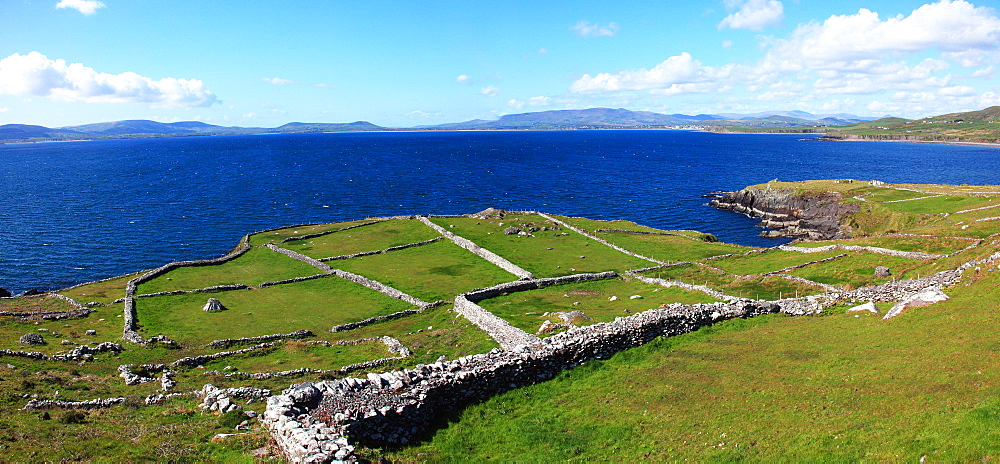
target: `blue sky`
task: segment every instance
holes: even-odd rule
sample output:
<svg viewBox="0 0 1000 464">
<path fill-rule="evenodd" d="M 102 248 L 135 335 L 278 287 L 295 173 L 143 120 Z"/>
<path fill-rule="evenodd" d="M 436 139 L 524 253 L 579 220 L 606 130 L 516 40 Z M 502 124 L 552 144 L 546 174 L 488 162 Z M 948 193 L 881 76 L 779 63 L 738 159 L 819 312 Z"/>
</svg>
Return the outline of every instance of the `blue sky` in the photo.
<svg viewBox="0 0 1000 464">
<path fill-rule="evenodd" d="M 124 119 L 150 119 L 164 122 L 196 120 L 223 125 L 274 127 L 289 122 L 345 122 L 365 120 L 392 128 L 499 117 L 504 114 L 557 109 L 611 107 L 671 113 L 747 113 L 771 110 L 803 110 L 818 114 L 849 113 L 865 116 L 893 115 L 913 118 L 1000 105 L 1000 84 L 995 63 L 1000 63 L 1000 1 L 811 0 L 631 1 L 306 1 L 0 0 L 0 124 L 23 123 L 54 127 Z"/>
</svg>

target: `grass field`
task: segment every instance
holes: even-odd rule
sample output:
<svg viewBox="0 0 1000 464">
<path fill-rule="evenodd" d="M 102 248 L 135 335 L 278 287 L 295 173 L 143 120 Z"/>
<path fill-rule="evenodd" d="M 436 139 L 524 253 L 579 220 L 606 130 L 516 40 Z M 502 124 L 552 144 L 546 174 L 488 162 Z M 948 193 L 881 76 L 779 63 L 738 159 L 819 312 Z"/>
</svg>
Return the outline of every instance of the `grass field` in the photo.
<svg viewBox="0 0 1000 464">
<path fill-rule="evenodd" d="M 770 316 L 725 322 L 679 337 L 666 339 L 561 373 L 555 380 L 512 391 L 457 412 L 424 443 L 402 449 L 362 450 L 363 458 L 407 462 L 550 461 L 919 461 L 969 462 L 1000 457 L 1000 346 L 994 334 L 1000 329 L 1000 270 L 993 264 L 969 268 L 962 283 L 944 290 L 952 300 L 908 311 L 886 322 L 876 315 L 845 313 L 847 303 L 811 317 Z M 373 370 L 384 371 L 489 351 L 499 346 L 487 333 L 453 311 L 449 303 L 458 293 L 515 280 L 515 276 L 447 240 L 377 255 L 328 262 L 331 266 L 362 275 L 427 301 L 446 300 L 444 306 L 334 334 L 332 326 L 417 308 L 335 276 L 248 290 L 143 297 L 135 300 L 141 336 L 165 334 L 180 347 L 125 345 L 122 353 L 99 353 L 87 362 L 40 361 L 7 354 L 0 365 L 0 436 L 5 461 L 110 461 L 255 462 L 267 459 L 266 434 L 254 420 L 248 434 L 212 443 L 215 433 L 232 433 L 241 416 L 205 413 L 194 396 L 176 396 L 159 405 L 145 405 L 145 397 L 161 391 L 159 381 L 126 387 L 117 369 L 124 364 L 169 364 L 181 357 L 217 353 L 210 340 L 311 330 L 309 341 L 347 341 L 391 335 L 413 353 Z M 807 191 L 836 190 L 863 208 L 850 219 L 860 238 L 796 244 L 811 247 L 837 243 L 948 255 L 975 245 L 950 257 L 914 260 L 858 251 L 803 253 L 775 250 L 746 254 L 751 248 L 709 241 L 697 231 L 660 231 L 631 222 L 558 217 L 618 246 L 661 261 L 692 263 L 644 271 L 643 275 L 699 285 L 741 298 L 774 299 L 819 294 L 822 287 L 761 274 L 841 254 L 847 256 L 786 271 L 795 276 L 845 289 L 928 275 L 1000 252 L 1000 221 L 980 220 L 1000 216 L 999 208 L 976 209 L 1000 204 L 1000 188 L 992 186 L 876 185 L 850 180 L 789 183 L 774 180 L 770 187 Z M 314 267 L 260 246 L 271 242 L 315 258 L 378 250 L 437 237 L 437 232 L 414 219 L 394 219 L 345 230 L 366 220 L 285 228 L 251 235 L 249 252 L 224 264 L 176 269 L 139 286 L 138 293 L 195 289 L 224 284 L 251 285 L 321 273 Z M 535 215 L 513 214 L 500 219 L 432 218 L 436 223 L 542 277 L 652 266 Z M 562 322 L 555 313 L 580 310 L 588 317 L 572 321 L 581 326 L 668 304 L 714 302 L 704 293 L 647 284 L 628 276 L 507 294 L 479 302 L 482 307 L 531 334 L 545 321 Z M 256 386 L 277 393 L 294 383 L 340 377 L 336 372 L 254 381 L 207 372 L 274 372 L 304 367 L 327 370 L 391 356 L 382 342 L 328 346 L 280 340 L 270 348 L 175 370 L 176 392 L 199 391 L 207 382 L 220 387 Z M 59 354 L 78 346 L 121 341 L 124 305 L 117 302 L 136 273 L 62 291 L 96 310 L 86 318 L 57 320 L 0 316 L 0 349 Z M 124 405 L 77 414 L 21 410 L 31 395 L 49 399 L 127 398 Z M 0 312 L 66 311 L 73 307 L 57 297 L 41 296 L 0 299 Z M 211 314 L 201 310 L 208 298 L 217 298 L 229 309 Z M 45 345 L 22 345 L 18 338 L 27 333 L 43 334 Z M 889 266 L 893 277 L 875 278 L 874 266 Z M 657 232 L 665 236 L 595 231 L 599 229 Z M 280 243 L 284 238 L 332 232 L 305 240 Z M 929 238 L 882 235 L 886 232 L 933 235 Z M 508 226 L 519 227 L 529 235 L 504 235 Z M 240 404 L 246 409 L 263 413 L 264 403 Z"/>
<path fill-rule="evenodd" d="M 613 270 L 621 272 L 649 266 L 653 263 L 626 255 L 574 232 L 551 223 L 536 215 L 518 215 L 501 219 L 454 218 L 433 218 L 432 221 L 452 232 L 504 257 L 540 278 Z M 538 228 L 545 227 L 551 230 L 533 232 L 529 235 L 504 235 L 503 230 L 510 226 L 519 227 L 526 231 L 534 227 Z"/>
</svg>

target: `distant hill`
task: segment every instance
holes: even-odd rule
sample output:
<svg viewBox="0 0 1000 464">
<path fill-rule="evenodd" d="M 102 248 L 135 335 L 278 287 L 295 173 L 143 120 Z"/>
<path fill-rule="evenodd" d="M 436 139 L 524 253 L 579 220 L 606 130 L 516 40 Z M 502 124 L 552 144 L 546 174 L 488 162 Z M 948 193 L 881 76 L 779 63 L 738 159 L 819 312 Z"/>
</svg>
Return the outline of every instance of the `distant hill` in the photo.
<svg viewBox="0 0 1000 464">
<path fill-rule="evenodd" d="M 301 132 L 334 132 L 357 131 L 365 131 L 382 130 L 386 129 L 366 121 L 357 121 L 350 123 L 310 123 L 292 122 L 268 131 L 271 132 L 284 133 Z"/>
<path fill-rule="evenodd" d="M 952 113 L 915 120 L 890 117 L 835 128 L 827 132 L 824 138 L 830 140 L 885 140 L 941 142 L 1000 143 L 1000 106 L 993 106 L 986 109 L 966 112 Z"/>
<path fill-rule="evenodd" d="M 65 140 L 80 137 L 81 134 L 73 131 L 61 129 L 52 129 L 47 127 L 35 125 L 13 124 L 0 125 L 0 142 L 26 141 L 34 139 Z"/>
<path fill-rule="evenodd" d="M 756 127 L 814 127 L 818 125 L 843 125 L 868 120 L 853 115 L 819 116 L 801 111 L 759 113 L 755 115 L 736 115 L 730 114 L 716 115 L 706 114 L 692 115 L 676 114 L 668 115 L 651 112 L 604 108 L 591 108 L 582 110 L 555 110 L 505 115 L 496 120 L 491 121 L 478 119 L 464 122 L 421 127 L 421 129 L 465 129 L 469 130 L 510 129 L 568 129 L 591 128 L 639 128 L 679 126 Z"/>
</svg>

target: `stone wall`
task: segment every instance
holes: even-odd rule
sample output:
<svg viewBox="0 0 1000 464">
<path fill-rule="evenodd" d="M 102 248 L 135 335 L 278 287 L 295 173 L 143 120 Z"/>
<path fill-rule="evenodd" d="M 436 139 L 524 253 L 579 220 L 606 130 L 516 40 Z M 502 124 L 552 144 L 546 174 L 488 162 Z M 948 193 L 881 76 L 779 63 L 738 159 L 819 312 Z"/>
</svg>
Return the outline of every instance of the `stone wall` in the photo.
<svg viewBox="0 0 1000 464">
<path fill-rule="evenodd" d="M 724 319 L 776 312 L 777 305 L 743 301 L 734 303 L 707 305 L 674 305 L 669 308 L 655 309 L 610 322 L 575 328 L 514 351 L 495 351 L 384 374 L 370 374 L 364 379 L 347 378 L 333 381 L 297 385 L 269 400 L 263 419 L 282 448 L 293 461 L 304 462 L 322 457 L 322 442 L 332 440 L 331 436 L 349 436 L 357 442 L 369 446 L 409 443 L 427 431 L 427 427 L 446 412 L 514 388 L 549 379 L 564 369 L 571 368 L 591 359 L 604 359 L 619 351 L 641 345 L 659 336 L 681 334 Z M 323 432 L 315 443 L 307 430 L 323 427 Z M 328 424 L 320 424 L 316 417 L 329 417 Z M 302 414 L 309 414 L 311 418 L 295 421 Z M 295 433 L 306 441 L 290 439 Z"/>
<path fill-rule="evenodd" d="M 331 271 L 339 277 L 361 285 L 384 294 L 388 296 L 411 304 L 422 308 L 429 307 L 434 303 L 429 303 L 412 296 L 392 287 L 362 276 L 338 269 L 335 269 Z"/>
<path fill-rule="evenodd" d="M 868 252 L 890 256 L 916 260 L 937 259 L 947 256 L 946 255 L 925 253 L 921 252 L 911 252 L 889 249 L 878 247 L 834 244 L 817 247 L 799 247 L 786 245 L 782 245 L 777 248 L 786 251 L 805 253 L 813 253 L 837 250 L 856 251 Z"/>
<path fill-rule="evenodd" d="M 208 344 L 209 346 L 219 348 L 227 348 L 230 346 L 241 343 L 252 342 L 261 342 L 274 340 L 293 339 L 312 337 L 314 334 L 308 330 L 301 330 L 285 334 L 281 334 L 265 335 L 253 337 L 233 338 L 213 341 Z"/>
<path fill-rule="evenodd" d="M 271 243 L 264 244 L 264 246 L 274 251 L 285 255 L 289 257 L 311 265 L 327 273 L 332 272 L 332 268 L 329 266 L 315 259 L 294 251 L 279 247 Z"/>
<path fill-rule="evenodd" d="M 234 355 L 247 353 L 249 352 L 271 348 L 276 344 L 272 342 L 258 344 L 250 347 L 238 350 L 220 352 L 213 354 L 180 358 L 172 363 L 173 366 L 196 367 L 211 361 Z"/>
<path fill-rule="evenodd" d="M 481 247 L 469 240 L 461 237 L 433 223 L 426 217 L 420 216 L 418 219 L 445 237 L 452 241 L 457 245 L 468 250 L 493 264 L 518 277 L 524 279 L 529 279 L 534 278 L 532 274 L 489 250 Z"/>
<path fill-rule="evenodd" d="M 704 293 L 719 300 L 730 301 L 740 299 L 737 297 L 728 295 L 710 288 L 704 285 L 698 285 L 690 284 L 680 281 L 667 280 L 660 278 L 653 278 L 637 274 L 635 271 L 630 271 L 628 275 L 641 281 L 651 284 L 666 287 L 677 287 L 692 291 L 696 291 Z"/>
<path fill-rule="evenodd" d="M 285 243 L 295 241 L 300 241 L 323 236 L 339 232 L 353 229 L 370 225 L 376 224 L 383 221 L 373 221 L 371 222 L 363 223 L 334 230 L 298 236 L 289 237 L 282 240 L 281 243 Z"/>
<path fill-rule="evenodd" d="M 454 307 L 455 311 L 462 315 L 471 322 L 488 333 L 502 347 L 507 350 L 515 349 L 520 346 L 534 344 L 539 341 L 538 337 L 513 326 L 503 319 L 480 307 L 476 302 L 509 293 L 531 290 L 561 284 L 615 278 L 619 275 L 614 270 L 601 273 L 581 274 L 552 278 L 525 280 L 510 282 L 487 288 L 474 290 L 456 296 Z"/>
<path fill-rule="evenodd" d="M 391 247 L 382 250 L 354 253 L 355 254 L 342 255 L 319 259 L 323 262 L 348 259 L 379 254 L 385 254 L 392 251 L 396 251 L 419 246 L 425 245 L 439 241 L 443 238 L 441 237 L 436 237 L 425 241 L 407 244 Z"/>
<path fill-rule="evenodd" d="M 557 219 L 544 213 L 538 212 L 537 214 L 555 223 L 574 231 L 591 239 L 618 251 L 634 257 L 658 264 L 665 264 L 667 263 L 641 255 L 635 253 L 613 244 L 588 233 L 565 222 Z"/>
<path fill-rule="evenodd" d="M 373 317 L 359 321 L 337 325 L 330 329 L 331 332 L 342 332 L 362 327 L 383 321 L 390 320 L 421 312 L 421 310 L 410 309 L 386 315 Z"/>
</svg>

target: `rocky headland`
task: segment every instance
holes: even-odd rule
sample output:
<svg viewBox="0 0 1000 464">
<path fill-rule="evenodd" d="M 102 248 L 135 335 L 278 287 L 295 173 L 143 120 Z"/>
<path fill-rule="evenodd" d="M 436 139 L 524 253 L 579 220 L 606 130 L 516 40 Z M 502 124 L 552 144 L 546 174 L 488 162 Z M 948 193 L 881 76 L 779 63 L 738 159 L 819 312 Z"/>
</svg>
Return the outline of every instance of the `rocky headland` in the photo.
<svg viewBox="0 0 1000 464">
<path fill-rule="evenodd" d="M 813 240 L 826 240 L 852 237 L 851 227 L 844 221 L 848 215 L 860 211 L 857 204 L 842 203 L 843 195 L 836 191 L 816 192 L 797 192 L 793 190 L 777 190 L 748 187 L 738 191 L 722 192 L 720 196 L 710 201 L 709 205 L 720 209 L 733 211 L 762 219 L 760 226 L 770 229 L 761 233 L 761 236 L 798 238 Z"/>
</svg>

